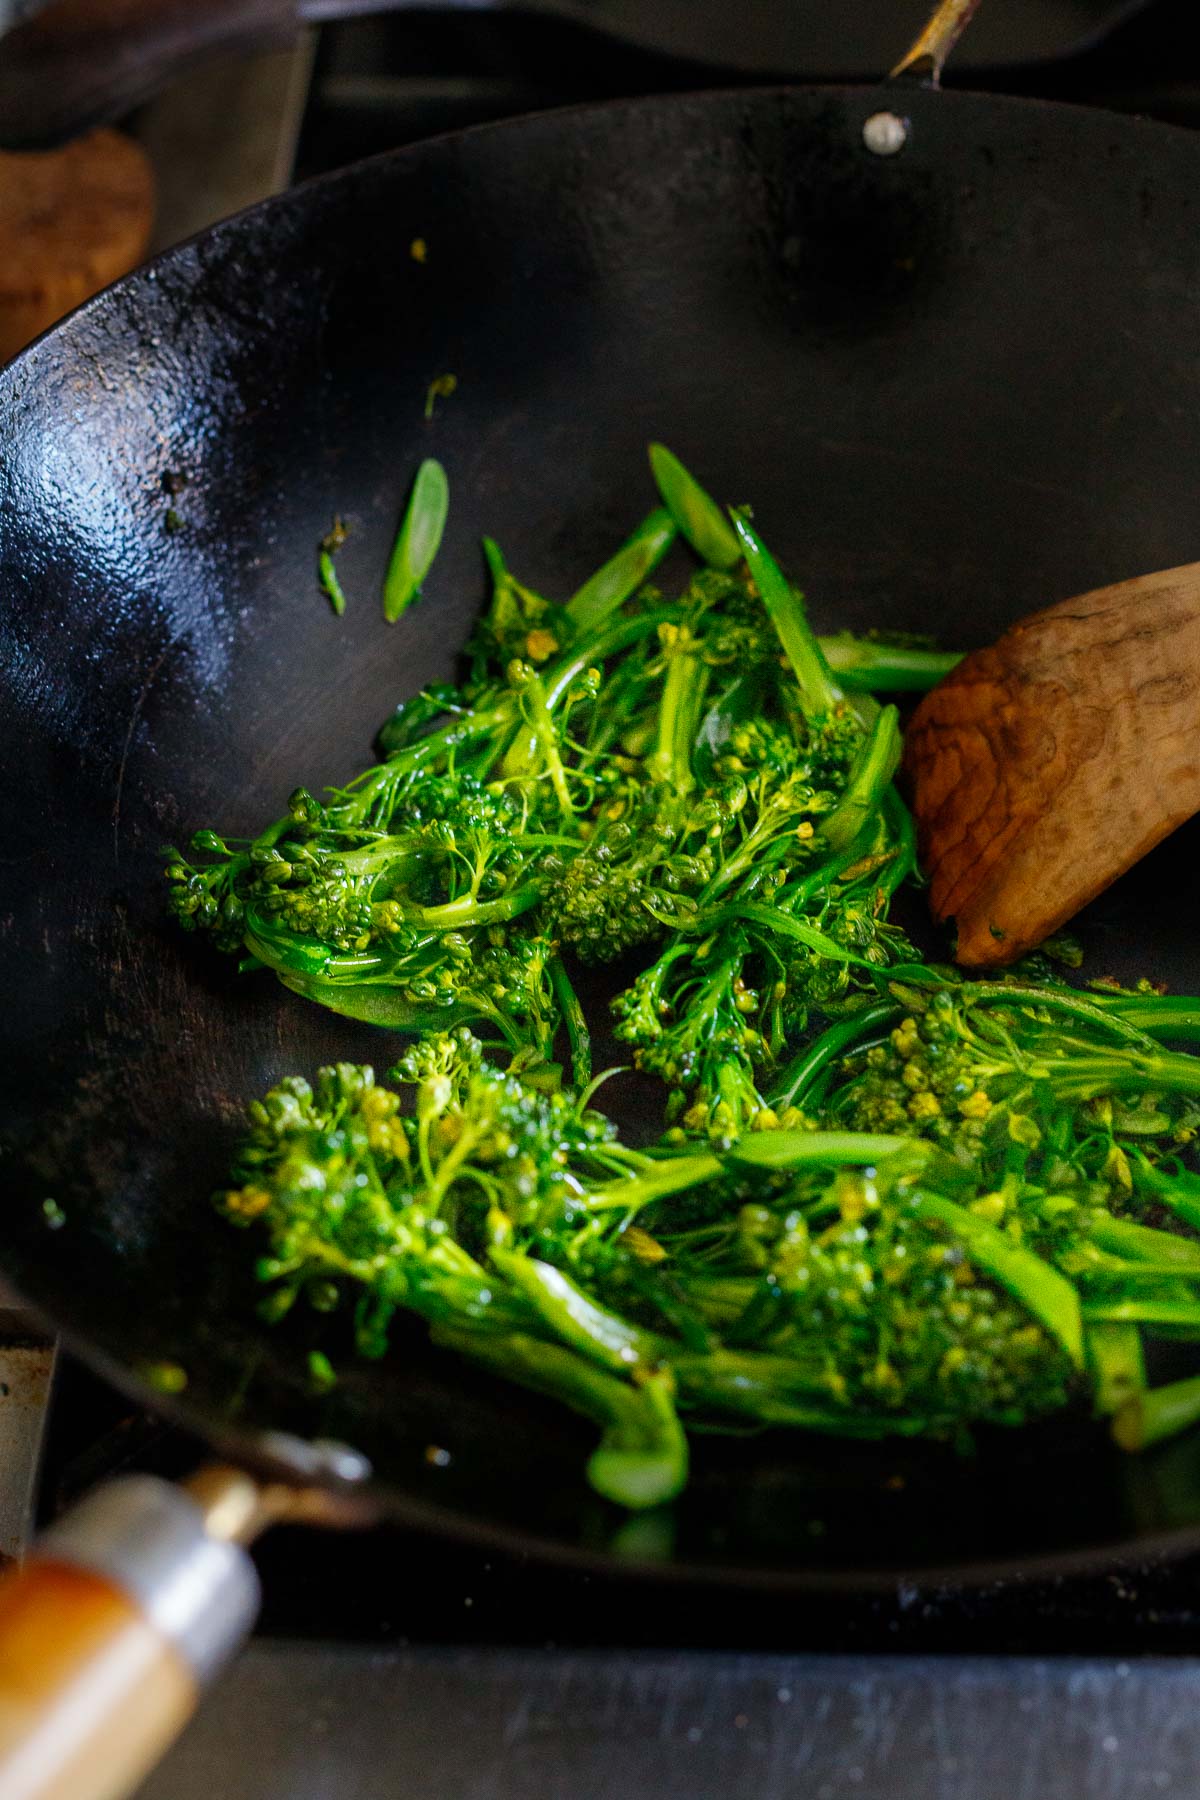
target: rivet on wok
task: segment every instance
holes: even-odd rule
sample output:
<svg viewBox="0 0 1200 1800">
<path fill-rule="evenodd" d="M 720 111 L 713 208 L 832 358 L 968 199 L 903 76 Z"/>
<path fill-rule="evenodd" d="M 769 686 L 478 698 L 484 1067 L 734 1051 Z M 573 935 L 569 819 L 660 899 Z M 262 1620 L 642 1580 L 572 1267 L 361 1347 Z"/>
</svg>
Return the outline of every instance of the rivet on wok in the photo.
<svg viewBox="0 0 1200 1800">
<path fill-rule="evenodd" d="M 906 144 L 909 130 L 908 122 L 890 111 L 880 111 L 868 117 L 862 126 L 862 138 L 867 149 L 877 156 L 891 156 L 899 152 Z"/>
</svg>

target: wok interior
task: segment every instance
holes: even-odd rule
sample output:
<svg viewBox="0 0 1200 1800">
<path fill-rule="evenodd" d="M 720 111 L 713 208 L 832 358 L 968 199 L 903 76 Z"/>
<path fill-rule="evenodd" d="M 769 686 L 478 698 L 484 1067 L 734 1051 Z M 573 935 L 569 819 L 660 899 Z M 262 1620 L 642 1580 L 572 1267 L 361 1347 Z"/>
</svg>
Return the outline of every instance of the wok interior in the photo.
<svg viewBox="0 0 1200 1800">
<path fill-rule="evenodd" d="M 962 96 L 912 94 L 910 147 L 890 162 L 867 156 L 859 133 L 876 95 L 761 92 L 569 113 L 417 147 L 290 194 L 175 253 L 98 300 L 0 376 L 4 957 L 5 1266 L 28 1295 L 125 1371 L 166 1360 L 187 1370 L 187 1411 L 252 1458 L 267 1427 L 350 1442 L 367 1454 L 399 1506 L 431 1506 L 458 1527 L 517 1532 L 565 1550 L 618 1551 L 789 1579 L 1052 1555 L 1200 1523 L 1200 1444 L 1126 1462 L 1085 1421 L 986 1438 L 974 1462 L 932 1447 L 865 1449 L 783 1434 L 697 1442 L 694 1480 L 670 1520 L 628 1526 L 584 1487 L 589 1426 L 427 1348 L 422 1330 L 401 1325 L 385 1362 L 355 1363 L 344 1325 L 310 1316 L 268 1329 L 253 1314 L 252 1244 L 212 1214 L 245 1098 L 337 1057 L 389 1064 L 390 1040 L 310 1008 L 263 975 L 245 979 L 165 921 L 156 852 L 203 823 L 246 832 L 279 813 L 290 789 L 349 776 L 397 698 L 448 672 L 485 593 L 478 537 L 489 531 L 532 586 L 565 597 L 650 507 L 645 441 L 663 437 L 720 497 L 752 501 L 762 533 L 807 588 L 816 625 L 934 630 L 946 644 L 980 644 L 1033 605 L 1200 555 L 1195 489 L 1200 377 L 1195 302 L 1200 246 L 1191 217 L 1200 153 L 1185 134 L 1106 117 Z M 1095 972 L 1152 974 L 1196 991 L 1194 828 L 1169 842 L 1091 912 L 1086 926 Z M 425 597 L 397 629 L 382 625 L 377 583 L 416 459 L 433 452 L 451 474 L 451 527 Z M 354 521 L 339 567 L 351 604 L 338 622 L 315 588 L 315 548 L 336 510 Z M 304 1350 L 320 1340 L 343 1377 L 323 1400 L 307 1392 Z M 459 385 L 425 422 L 426 386 L 445 372 Z"/>
</svg>

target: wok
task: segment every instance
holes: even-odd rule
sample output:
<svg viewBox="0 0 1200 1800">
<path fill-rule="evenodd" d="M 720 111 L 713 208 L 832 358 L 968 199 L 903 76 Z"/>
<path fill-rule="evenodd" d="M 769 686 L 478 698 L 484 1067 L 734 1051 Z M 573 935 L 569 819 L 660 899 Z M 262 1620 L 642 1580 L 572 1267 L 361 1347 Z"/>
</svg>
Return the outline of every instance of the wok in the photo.
<svg viewBox="0 0 1200 1800">
<path fill-rule="evenodd" d="M 247 1240 L 211 1216 L 245 1101 L 282 1075 L 338 1058 L 389 1063 L 391 1041 L 215 961 L 165 919 L 157 850 L 205 822 L 245 831 L 276 812 L 292 786 L 346 778 L 397 698 L 448 672 L 485 593 L 479 533 L 496 535 L 513 567 L 542 591 L 568 594 L 646 510 L 645 442 L 664 437 L 718 495 L 753 500 L 763 533 L 805 582 L 817 626 L 918 628 L 970 647 L 1038 603 L 1200 556 L 1195 486 L 1200 440 L 1200 141 L 1183 131 L 1102 113 L 897 84 L 890 88 L 738 91 L 568 111 L 451 136 L 336 173 L 224 223 L 95 299 L 0 374 L 2 1014 L 4 1187 L 0 1266 L 118 1384 L 188 1424 L 239 1466 L 412 1522 L 603 1567 L 652 1562 L 660 1576 L 796 1587 L 871 1585 L 920 1571 L 965 1578 L 1200 1542 L 1200 1437 L 1138 1459 L 1121 1458 L 1087 1422 L 989 1438 L 973 1461 L 934 1447 L 867 1449 L 783 1434 L 697 1445 L 694 1480 L 650 1546 L 583 1485 L 587 1426 L 402 1334 L 383 1363 L 355 1363 L 325 1319 L 257 1322 Z M 1194 919 L 1196 832 L 1186 828 L 1094 907 L 1085 924 L 1096 967 L 1200 986 Z M 394 631 L 378 615 L 377 584 L 412 467 L 429 452 L 445 461 L 453 492 L 449 533 L 424 599 Z M 314 549 L 336 510 L 357 516 L 339 567 L 352 604 L 337 621 L 314 587 Z M 320 1340 L 342 1375 L 323 1399 L 308 1391 L 304 1351 Z M 868 149 L 863 124 L 885 108 L 905 123 L 896 154 Z M 458 390 L 424 420 L 428 382 L 451 371 Z M 163 1363 L 186 1372 L 186 1390 L 168 1399 L 153 1384 Z"/>
</svg>

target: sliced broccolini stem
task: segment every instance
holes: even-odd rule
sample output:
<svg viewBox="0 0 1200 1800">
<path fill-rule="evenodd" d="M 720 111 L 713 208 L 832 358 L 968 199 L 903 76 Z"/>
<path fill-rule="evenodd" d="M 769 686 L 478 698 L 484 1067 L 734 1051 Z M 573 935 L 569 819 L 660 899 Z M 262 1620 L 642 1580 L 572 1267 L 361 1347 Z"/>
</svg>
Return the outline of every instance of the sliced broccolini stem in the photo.
<svg viewBox="0 0 1200 1800">
<path fill-rule="evenodd" d="M 923 1217 L 939 1221 L 962 1245 L 971 1261 L 1005 1288 L 1058 1340 L 1077 1368 L 1084 1362 L 1083 1314 L 1078 1293 L 1065 1276 L 1041 1258 L 975 1214 L 941 1196 L 923 1190 L 914 1197 L 914 1207 Z"/>
<path fill-rule="evenodd" d="M 1189 1428 L 1200 1420 L 1200 1377 L 1192 1377 L 1139 1393 L 1117 1412 L 1113 1419 L 1112 1434 L 1119 1447 L 1129 1452 L 1140 1452 Z"/>
<path fill-rule="evenodd" d="M 803 1108 L 805 1101 L 817 1082 L 841 1056 L 853 1049 L 868 1047 L 899 1022 L 903 1010 L 890 1001 L 882 1001 L 828 1028 L 785 1069 L 769 1095 L 770 1104 L 777 1109 L 792 1105 Z"/>
<path fill-rule="evenodd" d="M 676 523 L 665 509 L 659 508 L 646 518 L 622 548 L 581 587 L 567 604 L 565 611 L 581 630 L 594 630 L 643 586 L 648 576 L 669 550 L 677 535 Z"/>
<path fill-rule="evenodd" d="M 843 692 L 835 680 L 819 644 L 808 623 L 802 599 L 787 580 L 770 552 L 743 514 L 731 508 L 733 526 L 757 588 L 778 635 L 798 683 L 802 710 L 810 720 L 828 716 L 843 698 Z"/>
<path fill-rule="evenodd" d="M 1200 1242 L 1149 1227 L 1105 1213 L 1098 1213 L 1094 1218 L 1088 1235 L 1098 1247 L 1115 1255 L 1164 1267 L 1178 1267 L 1181 1272 L 1200 1273 Z"/>
<path fill-rule="evenodd" d="M 1140 1331 L 1134 1324 L 1092 1322 L 1085 1327 L 1085 1338 L 1096 1410 L 1110 1416 L 1138 1398 L 1147 1387 Z"/>
<path fill-rule="evenodd" d="M 585 1014 L 560 956 L 556 954 L 550 960 L 548 967 L 551 984 L 567 1034 L 571 1056 L 573 1086 L 582 1094 L 587 1090 L 592 1079 L 592 1059 L 590 1034 Z"/>
<path fill-rule="evenodd" d="M 1116 1015 L 1153 1038 L 1184 1043 L 1200 1043 L 1200 1001 L 1188 996 L 1138 996 L 1109 994 L 1093 991 L 1088 997 L 1097 1008 Z"/>
<path fill-rule="evenodd" d="M 527 1299 L 545 1325 L 568 1346 L 616 1373 L 628 1373 L 638 1366 L 653 1366 L 663 1357 L 664 1341 L 596 1303 L 559 1269 L 530 1255 L 494 1248 L 490 1255 L 496 1267 Z"/>
<path fill-rule="evenodd" d="M 890 705 L 880 711 L 868 738 L 861 748 L 850 773 L 846 788 L 837 806 L 820 827 L 825 842 L 836 852 L 848 848 L 881 804 L 885 793 L 899 765 L 902 749 L 898 710 Z"/>
<path fill-rule="evenodd" d="M 821 635 L 817 641 L 828 666 L 844 691 L 924 693 L 937 684 L 962 660 L 963 653 L 894 645 L 845 632 L 835 635 Z"/>
<path fill-rule="evenodd" d="M 441 464 L 431 457 L 423 461 L 418 470 L 404 518 L 393 549 L 384 581 L 383 602 L 384 617 L 394 623 L 418 596 L 441 543 L 448 511 L 449 497 L 447 477 Z"/>
<path fill-rule="evenodd" d="M 814 926 L 792 916 L 776 906 L 748 901 L 731 903 L 700 912 L 691 917 L 681 911 L 670 918 L 671 929 L 690 935 L 711 933 L 727 923 L 739 921 L 755 924 L 775 935 L 802 943 L 831 961 L 870 969 L 875 966 L 829 937 Z"/>
<path fill-rule="evenodd" d="M 815 1166 L 834 1168 L 850 1166 L 869 1167 L 902 1153 L 912 1152 L 922 1161 L 933 1154 L 933 1146 L 921 1140 L 898 1135 L 845 1132 L 790 1130 L 773 1130 L 741 1137 L 727 1152 L 728 1159 L 737 1165 L 769 1169 L 796 1169 Z"/>
<path fill-rule="evenodd" d="M 618 1211 L 635 1212 L 650 1203 L 709 1180 L 720 1172 L 722 1165 L 715 1153 L 668 1157 L 657 1163 L 647 1159 L 646 1169 L 630 1178 L 616 1182 L 589 1194 L 584 1202 L 589 1212 Z"/>
<path fill-rule="evenodd" d="M 721 1349 L 705 1355 L 675 1355 L 670 1363 L 683 1399 L 687 1404 L 710 1406 L 745 1416 L 764 1424 L 783 1425 L 829 1435 L 872 1441 L 895 1435 L 920 1435 L 930 1431 L 930 1419 L 898 1412 L 872 1414 L 836 1404 L 804 1365 L 790 1358 L 745 1351 Z"/>
<path fill-rule="evenodd" d="M 1139 1150 L 1128 1153 L 1135 1186 L 1149 1192 L 1195 1230 L 1200 1231 L 1200 1178 L 1188 1171 L 1178 1170 L 1170 1173 L 1160 1167 L 1153 1166 Z"/>
<path fill-rule="evenodd" d="M 603 1439 L 588 1464 L 588 1480 L 604 1497 L 636 1511 L 665 1503 L 680 1492 L 688 1479 L 687 1441 L 674 1409 L 671 1378 L 666 1372 L 650 1373 L 636 1384 L 605 1372 L 574 1351 L 525 1334 L 502 1335 L 438 1325 L 432 1331 L 433 1342 L 460 1353 L 506 1379 L 559 1400 L 603 1428 Z"/>
<path fill-rule="evenodd" d="M 1200 1332 L 1200 1301 L 1149 1296 L 1111 1300 L 1089 1300 L 1084 1303 L 1083 1316 L 1087 1322 L 1121 1322 L 1184 1328 Z"/>
<path fill-rule="evenodd" d="M 678 795 L 688 794 L 696 784 L 691 761 L 697 723 L 708 679 L 708 669 L 697 652 L 681 634 L 675 633 L 675 642 L 663 644 L 668 663 L 659 712 L 657 745 L 647 761 L 654 780 L 669 784 Z M 664 639 L 670 635 L 664 627 Z"/>
<path fill-rule="evenodd" d="M 659 442 L 649 445 L 649 458 L 653 474 L 664 502 L 680 531 L 703 561 L 711 567 L 728 572 L 742 560 L 742 548 L 723 511 L 672 452 Z"/>
</svg>

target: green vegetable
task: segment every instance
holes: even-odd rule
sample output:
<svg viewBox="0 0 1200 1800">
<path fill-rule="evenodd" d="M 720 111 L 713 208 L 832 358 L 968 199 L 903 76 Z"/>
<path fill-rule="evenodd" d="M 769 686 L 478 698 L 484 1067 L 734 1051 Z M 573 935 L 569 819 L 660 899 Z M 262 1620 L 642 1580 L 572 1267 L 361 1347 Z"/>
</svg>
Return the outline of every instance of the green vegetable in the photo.
<svg viewBox="0 0 1200 1800">
<path fill-rule="evenodd" d="M 264 1318 L 281 1322 L 298 1306 L 349 1311 L 360 1355 L 386 1356 L 394 1313 L 415 1313 L 446 1352 L 563 1402 L 598 1428 L 587 1475 L 600 1495 L 633 1509 L 662 1506 L 687 1481 L 688 1433 L 778 1427 L 866 1440 L 923 1435 L 965 1442 L 976 1427 L 1013 1427 L 1068 1407 L 1109 1422 L 1118 1442 L 1137 1449 L 1200 1420 L 1199 1377 L 1152 1388 L 1157 1339 L 1200 1342 L 1200 1001 L 1141 988 L 1071 988 L 1059 973 L 1080 960 L 1065 942 L 994 981 L 923 963 L 890 915 L 894 896 L 917 875 L 914 825 L 893 783 L 902 748 L 898 713 L 873 695 L 924 689 L 955 662 L 918 641 L 813 637 L 800 596 L 741 512 L 727 520 L 676 458 L 656 444 L 650 459 L 665 505 L 564 605 L 523 583 L 485 539 L 492 598 L 471 637 L 463 676 L 402 701 L 379 735 L 380 761 L 320 797 L 298 788 L 281 816 L 248 839 L 205 828 L 166 861 L 177 920 L 305 1001 L 411 1039 L 387 1085 L 356 1064 L 281 1082 L 256 1105 L 222 1211 L 256 1238 Z M 639 1078 L 661 1083 L 667 1131 L 655 1144 L 626 1144 L 593 1101 L 591 1018 L 577 966 L 621 960 L 613 1027 Z M 402 611 L 427 571 L 445 515 L 445 476 L 423 464 L 388 577 Z M 646 583 L 680 531 L 707 565 L 666 593 Z M 310 1353 L 307 1379 L 319 1391 L 335 1378 L 323 1351 Z"/>
<path fill-rule="evenodd" d="M 713 568 L 727 572 L 735 568 L 743 556 L 742 548 L 722 509 L 699 485 L 680 461 L 662 444 L 654 443 L 648 448 L 652 471 L 665 505 L 682 533 L 702 560 Z"/>
<path fill-rule="evenodd" d="M 440 545 L 448 513 L 449 493 L 447 478 L 442 465 L 434 459 L 426 459 L 419 466 L 403 521 L 393 549 L 384 581 L 383 598 L 384 615 L 388 622 L 396 622 L 418 596 Z"/>
<path fill-rule="evenodd" d="M 1113 1435 L 1121 1448 L 1133 1452 L 1140 1452 L 1200 1422 L 1200 1377 L 1192 1377 L 1155 1389 L 1149 1389 L 1127 1402 L 1117 1413 L 1113 1422 Z"/>
<path fill-rule="evenodd" d="M 647 517 L 624 546 L 581 587 L 567 604 L 566 612 L 577 628 L 595 629 L 643 586 L 647 578 L 670 548 L 676 536 L 676 525 L 666 510 L 658 509 Z"/>
<path fill-rule="evenodd" d="M 319 553 L 319 579 L 336 615 L 343 616 L 346 608 L 346 598 L 335 569 L 332 555 L 326 550 L 322 549 Z"/>
<path fill-rule="evenodd" d="M 802 597 L 789 584 L 772 556 L 744 515 L 734 511 L 731 515 L 737 538 L 793 670 L 799 687 L 802 707 L 807 716 L 816 719 L 831 713 L 843 697 L 822 651 L 807 622 Z"/>
</svg>

